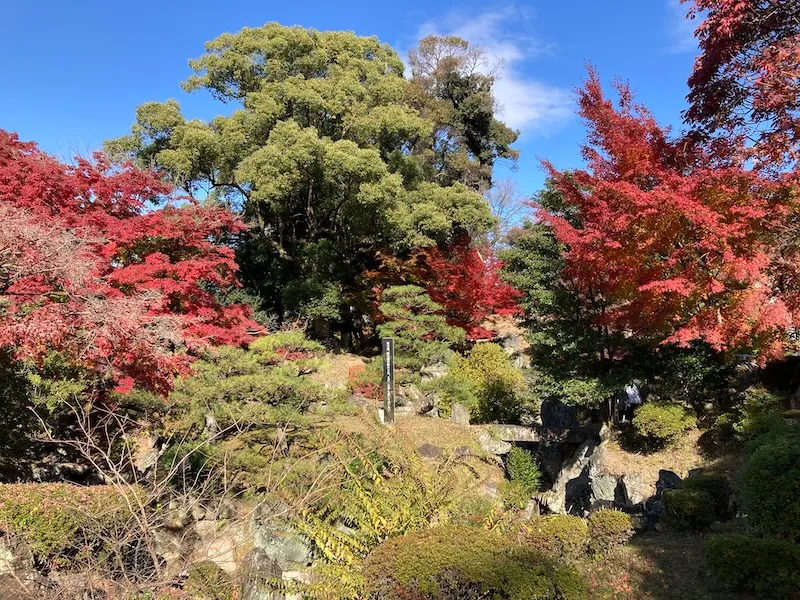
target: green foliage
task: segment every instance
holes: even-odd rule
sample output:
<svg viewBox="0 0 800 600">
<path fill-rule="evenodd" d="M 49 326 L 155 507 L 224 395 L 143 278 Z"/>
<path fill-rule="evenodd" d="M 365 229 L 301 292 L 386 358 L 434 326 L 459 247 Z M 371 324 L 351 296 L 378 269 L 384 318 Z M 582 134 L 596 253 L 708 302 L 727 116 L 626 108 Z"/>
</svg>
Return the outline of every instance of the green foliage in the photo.
<svg viewBox="0 0 800 600">
<path fill-rule="evenodd" d="M 750 523 L 766 534 L 800 542 L 800 425 L 794 424 L 781 427 L 759 437 L 748 446 L 748 456 L 739 478 L 738 495 Z"/>
<path fill-rule="evenodd" d="M 184 590 L 189 593 L 191 598 L 195 598 L 199 600 L 234 600 L 236 597 L 233 583 L 228 575 L 217 565 L 210 561 L 204 561 L 190 566 L 187 571 L 187 579 L 183 586 Z"/>
<path fill-rule="evenodd" d="M 131 516 L 128 504 L 117 488 L 110 486 L 97 486 L 85 487 L 68 484 L 0 484 L 0 526 L 4 531 L 20 536 L 29 547 L 37 561 L 42 565 L 61 567 L 73 566 L 78 552 L 84 559 L 99 555 L 103 549 L 104 540 L 110 540 L 107 534 L 126 522 Z M 130 487 L 131 494 L 138 493 L 136 488 Z"/>
<path fill-rule="evenodd" d="M 663 400 L 690 405 L 699 410 L 707 402 L 727 399 L 729 383 L 733 376 L 733 363 L 726 358 L 725 354 L 716 351 L 704 342 L 694 342 L 686 347 L 667 345 L 661 346 L 654 352 L 639 352 L 630 366 L 640 378 L 647 382 L 647 392 Z"/>
<path fill-rule="evenodd" d="M 706 529 L 717 520 L 714 498 L 710 493 L 701 489 L 677 489 L 664 491 L 664 520 L 669 526 L 679 530 L 702 531 Z"/>
<path fill-rule="evenodd" d="M 500 497 L 504 508 L 512 510 L 517 509 L 524 509 L 531 500 L 532 494 L 522 481 L 503 480 L 499 487 Z"/>
<path fill-rule="evenodd" d="M 450 345 L 463 341 L 464 331 L 447 325 L 440 306 L 431 300 L 421 287 L 405 285 L 387 288 L 382 294 L 378 309 L 386 321 L 378 327 L 378 332 L 381 337 L 394 337 L 396 365 L 416 370 L 423 366 L 444 360 L 450 355 Z"/>
<path fill-rule="evenodd" d="M 634 430 L 649 448 L 662 448 L 676 441 L 684 433 L 695 426 L 696 418 L 690 410 L 678 404 L 649 402 L 644 404 L 637 409 L 633 421 Z"/>
<path fill-rule="evenodd" d="M 464 517 L 462 501 L 477 482 L 476 475 L 453 458 L 431 469 L 414 453 L 408 453 L 397 441 L 380 430 L 375 430 L 367 438 L 339 435 L 326 448 L 326 455 L 322 465 L 330 471 L 330 490 L 301 515 L 295 525 L 311 542 L 319 561 L 315 569 L 317 581 L 302 588 L 302 593 L 312 598 L 359 598 L 365 582 L 362 570 L 363 560 L 371 550 L 389 538 Z"/>
<path fill-rule="evenodd" d="M 340 330 L 343 342 L 360 329 L 363 316 L 371 311 L 371 286 L 361 275 L 376 266 L 376 250 L 405 256 L 415 247 L 449 243 L 460 231 L 479 236 L 491 229 L 493 219 L 470 173 L 477 169 L 484 180 L 496 157 L 515 158 L 509 146 L 516 136 L 495 119 L 490 76 L 459 76 L 460 69 L 439 71 L 446 87 L 420 87 L 403 78 L 404 64 L 396 52 L 373 37 L 361 37 L 349 32 L 324 32 L 270 23 L 222 35 L 206 44 L 206 54 L 190 62 L 194 74 L 182 85 L 187 91 L 205 90 L 222 102 L 221 115 L 207 122 L 185 118 L 177 101 L 145 103 L 138 108 L 130 135 L 106 143 L 107 151 L 161 171 L 190 194 L 232 206 L 257 225 L 252 236 L 244 236 L 237 249 L 242 278 L 261 298 L 261 308 L 282 317 L 295 315 L 328 323 L 320 331 Z M 446 89 L 459 94 L 448 111 L 430 110 L 434 105 L 445 108 L 448 100 L 438 95 Z M 443 176 L 441 164 L 465 166 Z"/>
<path fill-rule="evenodd" d="M 712 574 L 721 586 L 755 594 L 759 598 L 768 598 L 779 600 L 795 598 L 800 587 L 800 545 L 776 539 L 750 537 L 742 535 L 711 535 L 706 542 L 706 560 Z"/>
<path fill-rule="evenodd" d="M 531 549 L 513 546 L 497 534 L 476 528 L 452 527 L 438 527 L 389 540 L 371 553 L 364 568 L 369 597 L 384 600 L 400 600 L 404 598 L 413 598 L 437 600 L 476 600 L 480 598 L 492 598 L 510 600 L 578 600 L 587 597 L 585 585 L 575 570 L 550 561 Z"/>
<path fill-rule="evenodd" d="M 508 476 L 511 481 L 520 483 L 529 496 L 538 491 L 540 486 L 541 472 L 536 462 L 531 454 L 521 448 L 513 446 L 507 455 L 505 465 Z"/>
<path fill-rule="evenodd" d="M 550 225 L 543 222 L 527 222 L 509 235 L 510 247 L 499 256 L 504 261 L 503 278 L 524 294 L 519 303 L 524 312 L 524 321 L 531 344 L 530 353 L 537 372 L 534 383 L 537 396 L 542 400 L 556 400 L 573 406 L 598 406 L 631 379 L 623 366 L 616 366 L 622 356 L 636 354 L 628 351 L 631 342 L 623 335 L 611 333 L 598 324 L 600 315 L 606 307 L 602 296 L 587 298 L 579 294 L 564 273 L 564 249 L 556 240 Z M 538 205 L 554 214 L 558 214 L 573 222 L 575 218 L 552 182 L 548 181 L 545 188 L 534 199 Z"/>
<path fill-rule="evenodd" d="M 679 484 L 679 489 L 705 492 L 710 496 L 714 512 L 717 520 L 724 521 L 732 518 L 736 515 L 732 505 L 732 499 L 733 491 L 728 478 L 723 475 L 713 474 L 699 474 L 686 478 Z"/>
<path fill-rule="evenodd" d="M 590 553 L 597 555 L 605 555 L 614 549 L 626 543 L 633 536 L 633 526 L 631 516 L 618 510 L 602 509 L 591 514 L 588 520 L 588 533 L 589 537 L 588 546 Z"/>
<path fill-rule="evenodd" d="M 427 392 L 435 393 L 438 397 L 438 402 L 437 406 L 440 416 L 448 419 L 451 415 L 453 403 L 458 403 L 465 407 L 469 410 L 471 415 L 477 415 L 477 409 L 479 401 L 475 391 L 475 387 L 470 381 L 452 376 L 448 372 L 448 375 L 422 383 L 422 389 Z"/>
<path fill-rule="evenodd" d="M 513 366 L 510 359 L 501 346 L 493 343 L 483 343 L 475 346 L 465 358 L 455 357 L 451 369 L 445 378 L 460 382 L 466 382 L 471 388 L 477 400 L 477 404 L 471 407 L 471 415 L 475 422 L 502 422 L 509 423 L 518 422 L 523 409 L 521 396 L 527 384 L 521 372 Z M 452 399 L 448 402 L 452 404 Z"/>
<path fill-rule="evenodd" d="M 589 528 L 585 520 L 577 516 L 554 514 L 535 518 L 525 525 L 525 542 L 540 551 L 560 558 L 575 559 L 584 553 L 588 542 Z"/>
<path fill-rule="evenodd" d="M 783 396 L 760 387 L 752 387 L 745 390 L 731 412 L 720 415 L 715 422 L 713 429 L 718 439 L 725 441 L 747 442 L 770 430 L 779 425 L 782 421 L 780 414 L 784 403 Z"/>
<path fill-rule="evenodd" d="M 160 458 L 162 466 L 167 469 L 183 460 L 194 474 L 210 471 L 219 461 L 223 462 L 237 485 L 244 487 L 258 486 L 270 480 L 270 473 L 280 466 L 280 460 L 290 461 L 294 452 L 301 454 L 313 431 L 309 426 L 311 416 L 306 413 L 313 403 L 336 405 L 339 392 L 329 389 L 307 377 L 319 366 L 322 347 L 296 332 L 281 332 L 258 339 L 249 350 L 227 347 L 211 348 L 204 357 L 192 363 L 190 374 L 176 380 L 174 388 L 164 408 L 164 433 L 176 440 Z"/>
</svg>

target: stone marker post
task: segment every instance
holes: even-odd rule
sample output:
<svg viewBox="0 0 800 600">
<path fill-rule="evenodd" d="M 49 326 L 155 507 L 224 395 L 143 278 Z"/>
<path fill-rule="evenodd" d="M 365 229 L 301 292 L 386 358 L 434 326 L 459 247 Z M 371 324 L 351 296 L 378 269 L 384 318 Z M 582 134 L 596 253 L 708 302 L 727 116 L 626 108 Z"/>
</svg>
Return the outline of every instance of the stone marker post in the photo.
<svg viewBox="0 0 800 600">
<path fill-rule="evenodd" d="M 394 342 L 393 338 L 382 338 L 381 343 L 383 371 L 384 411 L 384 423 L 393 423 L 395 414 L 395 395 L 394 372 L 395 367 L 394 362 Z"/>
</svg>

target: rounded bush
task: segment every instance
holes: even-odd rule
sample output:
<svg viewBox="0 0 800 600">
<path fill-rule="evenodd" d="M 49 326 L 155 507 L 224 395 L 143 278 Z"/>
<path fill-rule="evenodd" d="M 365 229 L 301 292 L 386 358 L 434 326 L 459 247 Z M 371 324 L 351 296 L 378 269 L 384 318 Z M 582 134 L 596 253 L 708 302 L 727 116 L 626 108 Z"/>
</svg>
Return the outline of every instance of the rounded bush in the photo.
<svg viewBox="0 0 800 600">
<path fill-rule="evenodd" d="M 478 401 L 477 405 L 472 411 L 475 422 L 514 422 L 519 419 L 522 405 L 520 395 L 525 387 L 525 379 L 521 372 L 514 367 L 510 359 L 502 347 L 493 343 L 483 343 L 475 346 L 466 358 L 456 358 L 448 377 L 466 382 L 470 384 Z"/>
<path fill-rule="evenodd" d="M 749 448 L 749 454 L 739 480 L 739 497 L 751 524 L 765 533 L 793 541 L 800 541 L 800 425 L 791 425 L 771 432 L 755 440 Z"/>
<path fill-rule="evenodd" d="M 716 518 L 721 521 L 728 520 L 735 516 L 735 511 L 733 506 L 732 489 L 727 477 L 722 475 L 710 474 L 702 474 L 689 477 L 680 483 L 679 489 L 699 491 L 708 493 L 712 500 L 712 505 Z"/>
<path fill-rule="evenodd" d="M 706 542 L 706 560 L 712 574 L 721 585 L 741 591 L 755 594 L 757 598 L 790 599 L 799 597 L 800 583 L 800 546 L 782 540 L 757 538 L 741 535 L 711 535 Z"/>
<path fill-rule="evenodd" d="M 632 422 L 635 431 L 645 442 L 649 446 L 655 448 L 662 448 L 675 441 L 684 433 L 695 426 L 696 419 L 693 413 L 687 408 L 677 404 L 663 403 L 647 403 L 638 408 Z"/>
<path fill-rule="evenodd" d="M 615 548 L 625 544 L 633 536 L 633 524 L 630 515 L 617 510 L 603 509 L 593 513 L 588 520 L 588 533 L 589 537 L 588 548 L 591 553 L 605 555 Z"/>
<path fill-rule="evenodd" d="M 707 491 L 688 489 L 676 489 L 664 491 L 664 520 L 670 527 L 680 530 L 701 531 L 706 529 L 717 520 L 713 497 Z"/>
<path fill-rule="evenodd" d="M 364 571 L 368 597 L 377 600 L 475 600 L 486 598 L 501 600 L 581 600 L 586 598 L 586 587 L 578 573 L 570 567 L 559 565 L 532 549 L 513 545 L 495 533 L 483 529 L 464 527 L 438 527 L 391 539 L 374 550 L 367 558 Z"/>
<path fill-rule="evenodd" d="M 589 529 L 585 520 L 571 515 L 547 515 L 530 520 L 526 528 L 525 539 L 529 545 L 549 555 L 561 558 L 575 558 L 584 553 L 588 541 Z"/>
</svg>

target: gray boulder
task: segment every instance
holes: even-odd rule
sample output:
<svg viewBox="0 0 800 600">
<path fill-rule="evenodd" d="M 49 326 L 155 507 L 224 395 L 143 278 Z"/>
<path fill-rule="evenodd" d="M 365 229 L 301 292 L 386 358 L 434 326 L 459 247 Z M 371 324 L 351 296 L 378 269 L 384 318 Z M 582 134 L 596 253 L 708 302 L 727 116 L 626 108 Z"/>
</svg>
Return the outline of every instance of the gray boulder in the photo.
<svg viewBox="0 0 800 600">
<path fill-rule="evenodd" d="M 643 505 L 649 499 L 656 493 L 655 484 L 645 481 L 640 474 L 626 474 L 621 477 L 620 482 L 621 499 L 624 505 L 631 508 Z"/>
<path fill-rule="evenodd" d="M 513 445 L 504 441 L 493 438 L 488 432 L 483 431 L 478 434 L 478 440 L 482 448 L 486 453 L 494 455 L 504 455 L 509 453 Z"/>
<path fill-rule="evenodd" d="M 260 548 L 251 549 L 243 560 L 238 573 L 241 584 L 241 600 L 281 600 L 285 597 L 278 592 L 270 591 L 267 584 L 269 580 L 282 578 L 283 571 L 277 561 L 266 554 L 264 550 Z"/>
<path fill-rule="evenodd" d="M 302 569 L 311 564 L 312 558 L 312 553 L 306 538 L 298 533 L 288 528 L 263 524 L 253 521 L 251 528 L 254 547 L 262 550 L 266 555 L 275 560 L 280 568 L 284 571 Z"/>
<path fill-rule="evenodd" d="M 424 459 L 431 460 L 439 460 L 442 455 L 442 451 L 439 447 L 429 443 L 424 443 L 417 448 L 416 451 L 417 454 Z"/>
<path fill-rule="evenodd" d="M 461 425 L 470 425 L 470 414 L 469 409 L 461 404 L 456 402 L 452 404 L 451 411 L 451 415 L 450 420 L 455 423 Z"/>
</svg>

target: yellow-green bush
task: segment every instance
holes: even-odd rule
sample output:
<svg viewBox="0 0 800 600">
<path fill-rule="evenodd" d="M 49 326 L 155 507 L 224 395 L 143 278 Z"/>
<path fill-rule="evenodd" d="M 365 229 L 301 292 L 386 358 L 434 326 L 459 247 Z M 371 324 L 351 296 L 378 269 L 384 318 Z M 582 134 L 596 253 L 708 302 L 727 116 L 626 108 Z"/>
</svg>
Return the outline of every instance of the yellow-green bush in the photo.
<svg viewBox="0 0 800 600">
<path fill-rule="evenodd" d="M 470 383 L 478 402 L 472 411 L 473 420 L 487 422 L 495 421 L 506 422 L 513 422 L 519 419 L 521 408 L 520 398 L 526 387 L 526 382 L 521 372 L 513 366 L 510 359 L 502 347 L 491 342 L 475 345 L 467 357 L 456 357 L 448 377 Z"/>
<path fill-rule="evenodd" d="M 102 554 L 103 541 L 111 531 L 127 522 L 131 516 L 128 504 L 117 488 L 110 486 L 95 486 L 87 487 L 68 484 L 0 484 L 0 528 L 10 534 L 19 536 L 30 548 L 37 561 L 42 565 L 65 566 L 79 553 L 84 557 Z M 132 496 L 142 493 L 135 488 L 128 488 Z"/>
<path fill-rule="evenodd" d="M 594 512 L 588 519 L 588 533 L 589 537 L 588 548 L 592 554 L 601 555 L 606 554 L 615 548 L 626 543 L 633 536 L 633 526 L 631 516 L 618 510 L 605 509 Z"/>
<path fill-rule="evenodd" d="M 483 598 L 493 598 L 499 600 L 580 600 L 586 598 L 586 586 L 577 572 L 569 567 L 558 564 L 532 549 L 513 545 L 497 534 L 483 529 L 463 527 L 438 527 L 391 539 L 374 550 L 367 559 L 364 570 L 368 597 L 378 600 L 475 600 Z"/>
<path fill-rule="evenodd" d="M 545 553 L 556 557 L 574 559 L 584 553 L 587 546 L 589 531 L 586 521 L 580 517 L 569 515 L 547 515 L 532 519 L 525 527 L 524 538 L 527 544 Z"/>
<path fill-rule="evenodd" d="M 684 433 L 695 426 L 696 419 L 692 411 L 681 405 L 672 403 L 659 403 L 654 402 L 644 404 L 638 408 L 633 419 L 633 426 L 635 431 L 650 448 L 662 448 L 675 441 Z"/>
</svg>

